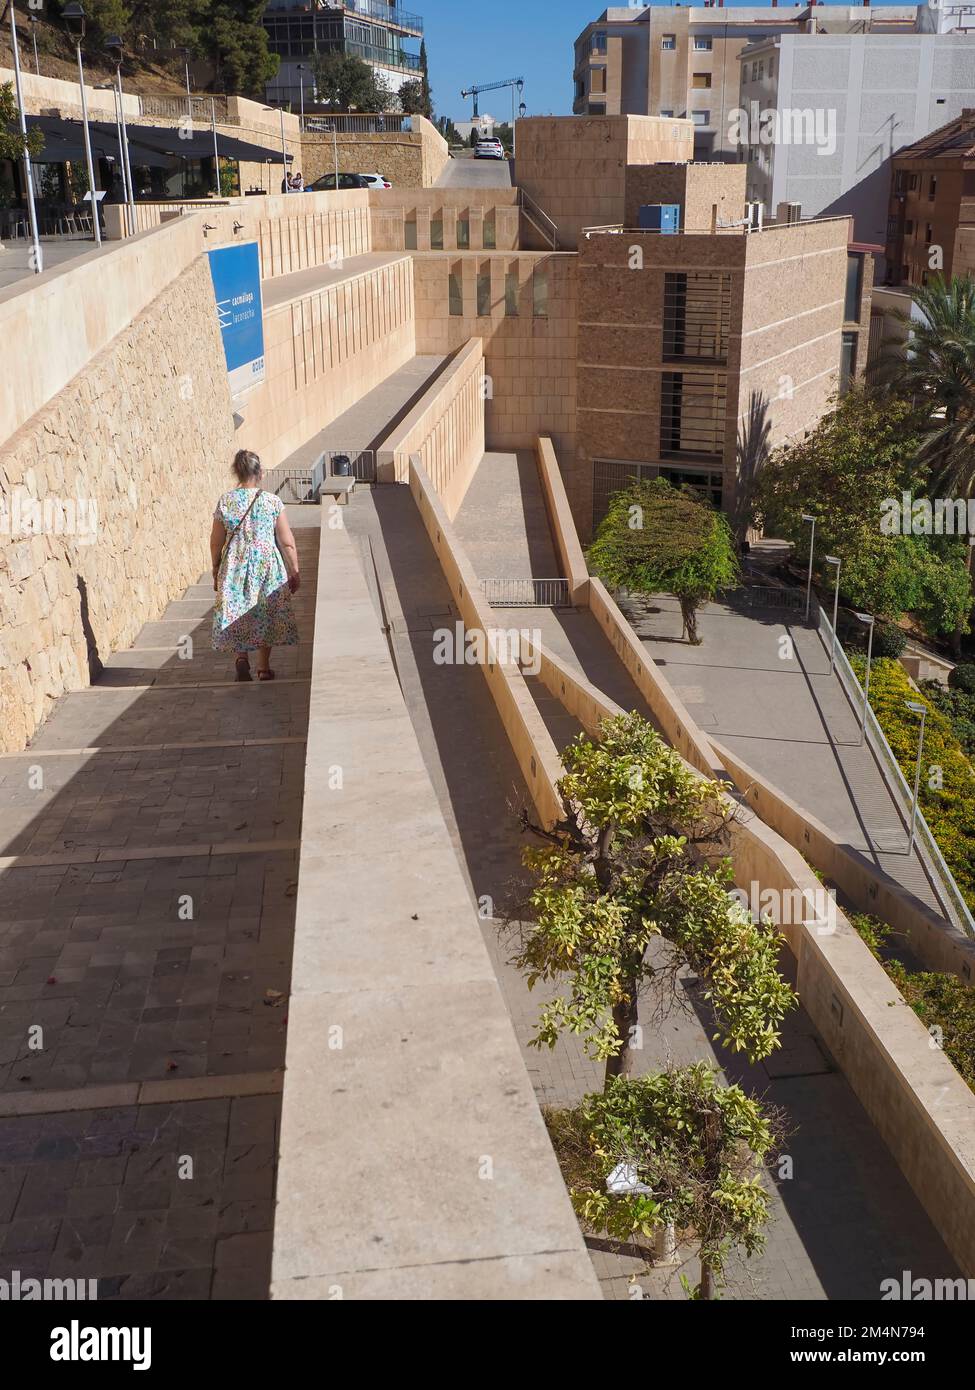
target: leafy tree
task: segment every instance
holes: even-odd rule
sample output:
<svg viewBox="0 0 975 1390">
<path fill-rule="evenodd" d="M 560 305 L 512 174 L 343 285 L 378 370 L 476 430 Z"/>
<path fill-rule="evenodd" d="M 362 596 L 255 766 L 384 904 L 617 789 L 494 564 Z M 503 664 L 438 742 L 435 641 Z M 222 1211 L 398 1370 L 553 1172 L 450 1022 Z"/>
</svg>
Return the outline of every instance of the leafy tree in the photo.
<svg viewBox="0 0 975 1390">
<path fill-rule="evenodd" d="M 403 112 L 407 114 L 425 114 L 422 86 L 421 82 L 417 80 L 410 80 L 403 83 L 399 88 L 398 95 L 400 106 Z"/>
<path fill-rule="evenodd" d="M 18 112 L 13 82 L 0 84 L 0 160 L 7 159 L 15 161 L 22 159 L 26 149 L 32 158 L 36 158 L 42 151 L 44 142 L 43 135 L 39 130 L 30 131 L 25 139 L 20 129 Z"/>
<path fill-rule="evenodd" d="M 911 397 L 922 414 L 918 458 L 930 468 L 931 491 L 939 497 L 971 499 L 975 494 L 975 280 L 969 275 L 956 276 L 948 282 L 939 274 L 926 286 L 913 289 L 913 299 L 922 316 L 899 314 L 902 325 L 911 329 L 907 349 L 894 350 L 887 344 L 880 376 L 900 394 Z M 956 651 L 967 625 L 959 625 L 955 637 Z M 972 547 L 968 547 L 967 557 L 970 576 L 972 572 Z"/>
<path fill-rule="evenodd" d="M 578 1218 L 588 1230 L 623 1242 L 640 1244 L 670 1226 L 680 1240 L 695 1240 L 702 1274 L 694 1290 L 682 1279 L 694 1299 L 713 1299 L 729 1255 L 736 1249 L 751 1257 L 765 1247 L 765 1228 L 770 1218 L 769 1195 L 761 1179 L 762 1164 L 782 1138 L 779 1111 L 766 1112 L 737 1086 L 723 1086 L 718 1072 L 705 1062 L 632 1079 L 615 1078 L 603 1092 L 586 1096 L 576 1109 L 547 1112 L 546 1120 Z M 630 1191 L 607 1191 L 607 1179 L 617 1186 L 621 1177 Z"/>
<path fill-rule="evenodd" d="M 749 912 L 728 894 L 730 868 L 724 859 L 716 870 L 711 863 L 724 839 L 730 807 L 717 785 L 696 775 L 641 716 L 629 713 L 604 722 L 597 742 L 581 736 L 563 752 L 566 773 L 558 785 L 564 816 L 551 832 L 535 825 L 523 811 L 523 825 L 544 843 L 523 853 L 532 878 L 529 899 L 515 914 L 519 943 L 513 962 L 527 974 L 529 989 L 539 982 L 564 982 L 568 990 L 543 1006 L 533 1046 L 554 1048 L 563 1031 L 584 1035 L 587 1054 L 606 1063 L 606 1078 L 629 1073 L 641 991 L 654 986 L 659 1007 L 673 1001 L 676 971 L 689 966 L 703 979 L 723 1043 L 756 1059 L 769 1055 L 779 1043 L 777 1025 L 797 999 L 775 968 L 781 937 L 766 923 L 753 923 Z"/>
<path fill-rule="evenodd" d="M 129 36 L 133 17 L 133 6 L 124 0 L 84 0 L 84 7 L 87 23 L 86 42 L 103 43 L 107 37 L 116 35 Z"/>
<path fill-rule="evenodd" d="M 679 601 L 684 631 L 692 644 L 699 644 L 696 612 L 720 590 L 736 583 L 739 573 L 731 531 L 725 518 L 688 489 L 674 489 L 664 478 L 632 485 L 611 497 L 609 508 L 588 554 L 590 567 L 612 587 L 645 593 L 671 592 Z"/>
<path fill-rule="evenodd" d="M 216 86 L 227 93 L 253 96 L 263 99 L 265 84 L 278 72 L 279 58 L 270 51 L 267 31 L 261 22 L 265 8 L 265 0 L 198 0 L 197 49 L 212 61 L 217 71 Z"/>
<path fill-rule="evenodd" d="M 899 618 L 903 612 L 914 612 L 932 635 L 965 629 L 967 608 L 964 546 L 954 538 L 886 534 L 883 528 L 884 503 L 908 490 L 922 496 L 928 487 L 929 475 L 921 457 L 924 422 L 914 402 L 900 395 L 882 396 L 855 387 L 804 437 L 773 453 L 762 472 L 757 485 L 756 514 L 768 534 L 792 541 L 803 556 L 809 543 L 809 526 L 801 520 L 804 514 L 816 515 L 816 554 L 841 558 L 841 590 L 848 603 L 878 615 Z"/>
<path fill-rule="evenodd" d="M 353 108 L 365 112 L 379 112 L 390 109 L 392 94 L 386 83 L 369 64 L 354 56 L 334 51 L 318 54 L 314 64 L 316 85 L 320 100 L 333 110 L 349 111 Z"/>
<path fill-rule="evenodd" d="M 425 39 L 422 39 L 420 51 L 421 91 L 422 104 L 419 113 L 432 120 L 434 112 L 433 103 L 433 93 L 429 81 L 428 60 Z"/>
</svg>

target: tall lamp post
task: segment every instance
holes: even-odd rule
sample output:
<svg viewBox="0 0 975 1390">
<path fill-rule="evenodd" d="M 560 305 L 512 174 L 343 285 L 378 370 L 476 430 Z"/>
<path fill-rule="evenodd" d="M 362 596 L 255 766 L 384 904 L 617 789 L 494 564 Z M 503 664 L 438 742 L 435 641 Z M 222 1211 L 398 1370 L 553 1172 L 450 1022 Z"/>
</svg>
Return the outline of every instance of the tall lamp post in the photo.
<svg viewBox="0 0 975 1390">
<path fill-rule="evenodd" d="M 91 203 L 94 238 L 96 245 L 101 246 L 101 233 L 98 200 L 96 195 L 98 191 L 92 154 L 86 89 L 85 84 L 82 53 L 82 44 L 86 31 L 86 17 L 82 5 L 74 0 L 63 7 L 62 16 L 75 43 L 80 87 L 85 150 L 89 185 L 89 195 Z"/>
<path fill-rule="evenodd" d="M 855 616 L 862 623 L 869 627 L 868 645 L 860 736 L 861 746 L 865 740 L 865 730 L 867 717 L 872 659 L 872 649 L 875 626 L 875 619 L 872 615 L 857 612 Z"/>
<path fill-rule="evenodd" d="M 912 855 L 914 849 L 919 792 L 927 708 L 924 704 L 914 701 L 905 701 L 906 707 L 921 718 L 912 809 L 910 836 L 908 850 L 908 858 Z"/>
<path fill-rule="evenodd" d="M 309 70 L 306 64 L 297 64 L 296 70 L 299 74 L 300 90 L 300 106 L 301 130 L 304 131 L 305 113 L 304 86 L 304 79 L 303 75 L 305 71 Z"/>
<path fill-rule="evenodd" d="M 134 236 L 136 228 L 136 219 L 134 201 L 134 185 L 132 177 L 127 130 L 124 112 L 124 99 L 121 76 L 121 67 L 124 54 L 124 45 L 121 36 L 116 35 L 106 38 L 105 46 L 116 68 L 116 80 L 120 126 L 122 135 L 123 180 L 125 187 L 128 212 L 128 235 Z"/>
<path fill-rule="evenodd" d="M 22 89 L 22 81 L 14 4 L 10 1 L 9 8 L 11 31 L 11 42 L 15 79 L 15 91 L 20 128 L 23 144 L 23 162 L 25 186 L 32 240 L 32 257 L 34 273 L 41 274 L 43 270 L 43 256 L 39 235 L 34 190 L 33 168 L 27 143 L 27 128 Z"/>
<path fill-rule="evenodd" d="M 186 88 L 188 103 L 188 114 L 191 126 L 192 128 L 193 112 L 190 73 L 189 66 L 190 50 L 185 47 L 182 50 L 184 61 L 184 67 Z"/>
<path fill-rule="evenodd" d="M 37 26 L 38 20 L 36 15 L 32 14 L 29 17 L 35 62 L 35 72 L 40 76 L 40 71 L 37 40 Z"/>
<path fill-rule="evenodd" d="M 831 556 L 825 556 L 825 563 L 835 567 L 835 583 L 830 670 L 830 675 L 834 673 L 837 644 L 837 630 L 839 586 L 841 567 L 841 559 Z"/>
<path fill-rule="evenodd" d="M 519 80 L 516 84 L 512 85 L 511 90 L 512 114 L 511 124 L 512 138 L 512 157 L 514 157 L 516 152 L 516 138 L 515 131 L 516 125 L 515 98 L 516 90 L 520 99 L 524 85 L 523 81 Z M 522 103 L 522 111 L 525 109 Z"/>
<path fill-rule="evenodd" d="M 289 185 L 288 177 L 287 150 L 284 115 L 284 111 L 283 106 L 278 109 L 280 117 L 283 170 L 284 192 L 289 193 L 292 191 Z M 263 110 L 272 112 L 277 108 L 271 107 L 264 107 Z"/>
<path fill-rule="evenodd" d="M 808 624 L 810 616 L 815 534 L 817 519 L 816 515 L 803 514 L 801 519 L 803 523 L 811 525 L 806 597 L 805 620 Z"/>
</svg>

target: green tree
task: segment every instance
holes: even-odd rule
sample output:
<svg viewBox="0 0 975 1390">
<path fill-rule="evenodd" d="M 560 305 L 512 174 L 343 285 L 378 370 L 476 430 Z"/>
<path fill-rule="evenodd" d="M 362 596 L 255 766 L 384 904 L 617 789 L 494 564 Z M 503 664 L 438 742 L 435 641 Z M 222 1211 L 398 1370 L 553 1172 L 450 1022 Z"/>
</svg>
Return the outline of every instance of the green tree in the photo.
<svg viewBox="0 0 975 1390">
<path fill-rule="evenodd" d="M 401 85 L 398 92 L 398 96 L 401 109 L 405 114 L 425 114 L 422 88 L 422 84 L 417 80 L 409 80 Z"/>
<path fill-rule="evenodd" d="M 676 972 L 687 966 L 701 977 L 724 1044 L 755 1059 L 769 1055 L 779 1043 L 778 1024 L 797 999 L 777 972 L 776 957 L 783 940 L 767 922 L 753 923 L 749 912 L 727 893 L 731 870 L 721 854 L 731 807 L 716 784 L 696 775 L 643 718 L 634 713 L 604 721 L 597 742 L 581 736 L 564 751 L 565 774 L 558 785 L 564 816 L 551 832 L 533 823 L 524 811 L 522 824 L 544 844 L 524 850 L 524 862 L 531 875 L 530 899 L 512 915 L 519 941 L 514 960 L 530 984 L 556 982 L 568 988 L 543 1006 L 533 1045 L 553 1048 L 564 1031 L 584 1036 L 587 1054 L 606 1063 L 606 1078 L 629 1073 L 641 991 L 654 989 L 658 1007 L 666 1009 L 673 998 Z"/>
<path fill-rule="evenodd" d="M 664 478 L 632 485 L 614 495 L 588 554 L 590 566 L 609 586 L 642 593 L 671 593 L 679 600 L 685 632 L 692 644 L 698 644 L 697 611 L 721 590 L 736 583 L 739 572 L 732 535 L 726 519 L 689 489 L 674 489 Z"/>
<path fill-rule="evenodd" d="M 922 316 L 898 314 L 903 327 L 911 329 L 907 350 L 886 347 L 880 377 L 900 394 L 913 398 L 921 414 L 918 459 L 930 468 L 930 489 L 937 497 L 971 499 L 975 493 L 975 280 L 969 275 L 957 276 L 947 281 L 939 274 L 926 286 L 913 289 L 914 304 Z M 967 625 L 959 624 L 955 636 L 956 651 Z M 972 575 L 972 546 L 967 547 L 968 570 Z"/>
<path fill-rule="evenodd" d="M 421 42 L 420 54 L 421 88 L 421 98 L 422 102 L 419 113 L 432 121 L 434 113 L 432 89 L 429 80 L 428 61 L 425 38 Z"/>
<path fill-rule="evenodd" d="M 239 94 L 263 100 L 265 84 L 278 72 L 279 58 L 270 51 L 267 32 L 262 22 L 266 0 L 198 0 L 197 17 L 197 50 L 212 61 L 216 69 L 216 87 L 230 94 Z"/>
<path fill-rule="evenodd" d="M 813 429 L 772 455 L 758 478 L 754 515 L 769 535 L 789 540 L 803 556 L 809 543 L 809 528 L 802 515 L 816 515 L 816 555 L 833 554 L 841 559 L 841 594 L 855 607 L 897 620 L 905 611 L 915 613 L 932 635 L 952 633 L 967 620 L 965 546 L 953 538 L 887 534 L 884 528 L 885 503 L 900 499 L 905 488 L 922 495 L 930 485 L 927 466 L 921 462 L 924 418 L 913 401 L 901 395 L 881 395 L 855 387 Z"/>
<path fill-rule="evenodd" d="M 127 38 L 131 36 L 131 27 L 133 16 L 133 6 L 124 0 L 84 0 L 84 7 L 87 23 L 86 43 L 103 43 L 107 37 L 117 35 Z"/>
<path fill-rule="evenodd" d="M 332 51 L 317 55 L 314 66 L 316 86 L 321 102 L 336 111 L 348 111 L 354 109 L 365 112 L 380 112 L 391 108 L 392 94 L 387 84 L 379 77 L 371 66 L 355 56 Z"/>
<path fill-rule="evenodd" d="M 693 1298 L 715 1298 L 730 1254 L 737 1249 L 750 1257 L 765 1249 L 765 1228 L 769 1221 L 769 1195 L 762 1181 L 762 1164 L 782 1137 L 782 1121 L 778 1111 L 765 1111 L 738 1086 L 721 1086 L 719 1073 L 705 1062 L 648 1076 L 613 1080 L 602 1094 L 588 1095 L 571 1111 L 549 1111 L 545 1117 L 577 1217 L 591 1232 L 639 1246 L 671 1226 L 678 1241 L 694 1240 L 701 1263 L 701 1280 L 693 1290 L 681 1279 Z"/>
<path fill-rule="evenodd" d="M 679 1241 L 694 1240 L 700 1262 L 701 1280 L 694 1290 L 682 1279 L 694 1299 L 713 1299 L 730 1253 L 737 1250 L 750 1257 L 762 1251 L 770 1215 L 769 1194 L 762 1181 L 762 1165 L 783 1137 L 780 1112 L 765 1110 L 737 1086 L 722 1086 L 718 1072 L 704 1061 L 693 1065 L 632 1079 L 615 1078 L 603 1093 L 587 1095 L 576 1109 L 546 1112 L 546 1120 L 575 1211 L 585 1229 L 637 1246 L 670 1227 Z"/>
<path fill-rule="evenodd" d="M 43 134 L 37 130 L 30 131 L 25 139 L 20 129 L 14 86 L 11 81 L 0 85 L 0 160 L 7 159 L 14 161 L 22 159 L 26 150 L 34 159 L 42 152 L 44 141 Z"/>
</svg>

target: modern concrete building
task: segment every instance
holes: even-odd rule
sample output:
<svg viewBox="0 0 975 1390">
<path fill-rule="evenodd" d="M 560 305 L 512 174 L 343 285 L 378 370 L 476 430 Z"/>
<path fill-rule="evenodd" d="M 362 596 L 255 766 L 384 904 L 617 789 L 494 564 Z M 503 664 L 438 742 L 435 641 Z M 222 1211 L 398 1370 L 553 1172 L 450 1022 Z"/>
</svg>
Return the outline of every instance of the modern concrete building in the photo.
<svg viewBox="0 0 975 1390">
<path fill-rule="evenodd" d="M 971 273 L 975 267 L 972 251 L 975 244 L 975 109 L 966 108 L 959 116 L 931 134 L 898 151 L 892 161 L 892 178 L 886 238 L 886 283 L 892 286 L 918 286 L 926 284 L 930 276 L 939 272 L 945 275 Z"/>
<path fill-rule="evenodd" d="M 279 72 L 266 89 L 268 101 L 298 107 L 303 79 L 306 99 L 310 101 L 313 87 L 313 65 L 316 55 L 332 51 L 351 55 L 366 61 L 395 92 L 403 82 L 420 76 L 420 57 L 406 46 L 423 35 L 423 17 L 400 7 L 395 0 L 269 0 L 264 16 L 271 51 L 281 57 Z"/>
<path fill-rule="evenodd" d="M 695 158 L 737 158 L 737 146 L 730 117 L 738 104 L 739 56 L 745 47 L 779 35 L 845 32 L 892 32 L 915 23 L 918 6 L 820 5 L 780 6 L 772 4 L 747 6 L 661 4 L 610 8 L 582 31 L 575 43 L 573 111 L 577 114 L 604 115 L 629 114 L 686 117 L 695 125 Z"/>
<path fill-rule="evenodd" d="M 934 33 L 932 11 L 922 7 L 910 28 L 872 27 L 864 32 L 784 33 L 748 46 L 741 54 L 740 109 L 742 113 L 739 158 L 748 165 L 747 194 L 772 216 L 782 203 L 800 204 L 803 216 L 852 215 L 857 241 L 884 246 L 892 159 L 895 153 L 975 104 L 975 36 L 961 31 Z"/>
</svg>

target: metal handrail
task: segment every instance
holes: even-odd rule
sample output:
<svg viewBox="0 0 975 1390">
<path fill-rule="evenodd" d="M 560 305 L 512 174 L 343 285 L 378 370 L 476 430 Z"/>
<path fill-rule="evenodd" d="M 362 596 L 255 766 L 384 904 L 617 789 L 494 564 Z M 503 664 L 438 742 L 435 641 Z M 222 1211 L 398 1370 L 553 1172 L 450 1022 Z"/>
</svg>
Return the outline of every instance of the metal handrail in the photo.
<svg viewBox="0 0 975 1390">
<path fill-rule="evenodd" d="M 546 223 L 550 229 L 547 233 L 545 227 L 538 227 L 541 232 L 550 236 L 552 240 L 552 250 L 558 250 L 558 227 L 552 218 L 527 194 L 523 188 L 519 187 L 518 190 L 520 210 L 533 221 L 540 219 Z"/>
<path fill-rule="evenodd" d="M 969 935 L 975 937 L 975 919 L 945 860 L 920 807 L 917 808 L 916 839 L 918 848 L 923 850 L 927 860 L 925 864 L 936 896 L 948 920 L 956 923 Z M 872 749 L 885 768 L 895 791 L 899 795 L 906 818 L 910 816 L 913 794 L 872 708 L 868 703 L 866 729 Z M 841 643 L 836 641 L 836 671 L 855 710 L 863 707 L 863 689 L 846 655 Z M 819 630 L 831 650 L 833 642 L 832 625 L 819 604 L 814 600 Z"/>
<path fill-rule="evenodd" d="M 564 578 L 538 579 L 531 578 L 492 578 L 481 581 L 481 589 L 490 608 L 525 607 L 544 607 L 559 608 L 571 606 L 568 580 Z"/>
</svg>

